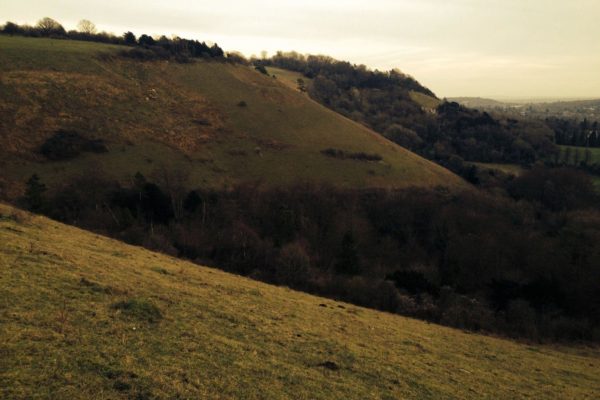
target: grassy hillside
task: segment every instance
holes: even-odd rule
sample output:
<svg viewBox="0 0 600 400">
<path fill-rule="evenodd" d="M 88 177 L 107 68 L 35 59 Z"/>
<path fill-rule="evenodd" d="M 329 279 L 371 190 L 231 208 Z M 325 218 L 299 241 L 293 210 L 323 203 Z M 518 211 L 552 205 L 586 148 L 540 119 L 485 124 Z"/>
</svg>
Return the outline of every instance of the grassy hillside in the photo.
<svg viewBox="0 0 600 400">
<path fill-rule="evenodd" d="M 434 110 L 441 104 L 441 100 L 431 96 L 416 91 L 412 91 L 408 94 L 410 94 L 411 99 L 421 106 L 423 108 L 427 110 Z"/>
<path fill-rule="evenodd" d="M 568 348 L 521 344 L 462 332 L 278 288 L 146 251 L 0 205 L 0 398 L 144 399 L 191 398 L 397 399 L 486 398 L 504 399 L 527 398 L 597 398 L 600 394 L 600 350 L 592 348 Z"/>
<path fill-rule="evenodd" d="M 379 186 L 383 187 L 430 186 L 463 186 L 463 182 L 448 171 L 388 141 L 371 131 L 321 106 L 279 80 L 263 75 L 251 68 L 206 61 L 189 63 L 129 61 L 114 55 L 119 48 L 96 43 L 0 36 L 0 144 L 5 185 L 12 189 L 36 171 L 50 185 L 68 175 L 99 169 L 121 180 L 129 179 L 137 170 L 147 175 L 160 166 L 189 172 L 189 184 L 220 187 L 245 181 L 262 181 L 268 184 L 283 184 L 305 180 L 327 182 L 350 187 Z M 87 138 L 104 140 L 109 150 L 106 154 L 85 153 L 72 160 L 50 162 L 37 153 L 41 145 L 61 129 L 77 132 Z M 380 163 L 328 157 L 320 152 L 327 148 L 378 154 L 384 159 Z"/>
<path fill-rule="evenodd" d="M 510 175 L 514 175 L 516 177 L 520 176 L 524 172 L 524 168 L 522 166 L 515 164 L 509 164 L 487 163 L 480 163 L 474 162 L 472 164 L 484 170 L 497 170 Z"/>
<path fill-rule="evenodd" d="M 301 73 L 283 69 L 274 67 L 267 67 L 266 69 L 269 74 L 276 77 L 279 81 L 294 90 L 298 90 L 298 79 L 302 79 L 307 86 L 312 80 L 312 79 L 305 77 Z"/>
<path fill-rule="evenodd" d="M 474 97 L 458 97 L 454 98 L 449 98 L 446 100 L 457 102 L 467 107 L 476 108 L 499 107 L 504 106 L 508 106 L 508 104 L 503 102 L 491 99 L 486 98 Z"/>
</svg>

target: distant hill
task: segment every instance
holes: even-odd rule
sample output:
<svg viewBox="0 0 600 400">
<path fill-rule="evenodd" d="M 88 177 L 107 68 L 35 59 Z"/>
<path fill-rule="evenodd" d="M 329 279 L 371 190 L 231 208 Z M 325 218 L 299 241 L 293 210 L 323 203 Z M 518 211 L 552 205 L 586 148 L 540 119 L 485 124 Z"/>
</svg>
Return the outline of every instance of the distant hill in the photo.
<svg viewBox="0 0 600 400">
<path fill-rule="evenodd" d="M 490 99 L 470 97 L 449 98 L 448 100 L 457 102 L 467 107 L 475 108 L 487 111 L 501 112 L 505 114 L 522 117 L 543 118 L 553 117 L 580 120 L 586 119 L 591 120 L 600 120 L 600 99 L 572 100 L 543 100 L 539 99 L 523 100 L 499 101 Z"/>
<path fill-rule="evenodd" d="M 0 369 L 0 398 L 13 399 L 37 398 L 42 399 L 157 399 L 166 398 L 323 399 L 526 398 L 597 398 L 600 394 L 600 353 L 594 348 L 569 348 L 524 344 L 464 332 L 275 287 L 157 254 L 0 205 Z"/>
<path fill-rule="evenodd" d="M 506 103 L 492 99 L 476 97 L 457 97 L 453 98 L 449 98 L 446 100 L 456 102 L 464 106 L 472 108 L 477 108 L 498 107 L 505 106 Z"/>
<path fill-rule="evenodd" d="M 123 59 L 116 54 L 122 47 L 87 42 L 0 36 L 0 152 L 5 196 L 14 197 L 22 190 L 22 183 L 34 173 L 39 173 L 43 182 L 52 185 L 71 175 L 99 171 L 126 182 L 138 171 L 148 175 L 160 167 L 185 172 L 190 186 L 225 187 L 243 182 L 262 182 L 268 185 L 278 185 L 301 181 L 328 183 L 349 187 L 464 186 L 464 181 L 445 169 L 412 153 L 364 127 L 318 104 L 280 80 L 260 73 L 249 67 L 213 61 L 201 61 L 183 64 L 167 61 L 142 62 Z M 341 150 L 339 154 L 376 155 L 371 161 L 360 157 L 329 157 L 326 149 Z"/>
</svg>

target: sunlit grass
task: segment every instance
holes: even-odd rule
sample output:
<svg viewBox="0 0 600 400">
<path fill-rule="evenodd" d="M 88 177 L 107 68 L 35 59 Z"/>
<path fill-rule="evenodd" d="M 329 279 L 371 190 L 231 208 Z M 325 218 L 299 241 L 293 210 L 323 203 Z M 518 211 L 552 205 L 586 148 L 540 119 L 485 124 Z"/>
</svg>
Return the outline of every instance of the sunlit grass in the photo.
<svg viewBox="0 0 600 400">
<path fill-rule="evenodd" d="M 518 343 L 459 331 L 275 287 L 143 250 L 0 205 L 0 398 L 81 399 L 175 398 L 240 399 L 327 399 L 554 398 L 589 399 L 600 397 L 600 350 L 593 348 L 544 346 Z"/>
<path fill-rule="evenodd" d="M 412 100 L 414 101 L 422 107 L 426 109 L 435 109 L 441 104 L 440 100 L 434 97 L 425 94 L 420 92 L 412 91 L 409 94 Z"/>
<path fill-rule="evenodd" d="M 306 88 L 309 84 L 313 80 L 304 76 L 300 73 L 279 68 L 273 67 L 266 67 L 268 73 L 273 76 L 280 82 L 284 84 L 294 90 L 299 90 L 298 80 L 300 79 L 304 81 Z"/>
</svg>

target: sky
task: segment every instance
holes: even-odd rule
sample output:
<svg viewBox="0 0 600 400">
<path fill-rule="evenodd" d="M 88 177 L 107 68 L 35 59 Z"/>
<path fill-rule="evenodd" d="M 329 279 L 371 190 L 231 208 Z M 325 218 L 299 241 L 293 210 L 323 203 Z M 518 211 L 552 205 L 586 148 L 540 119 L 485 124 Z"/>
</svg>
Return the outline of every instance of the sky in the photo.
<svg viewBox="0 0 600 400">
<path fill-rule="evenodd" d="M 100 0 L 0 0 L 0 20 L 32 24 L 46 16 L 56 19 L 68 29 L 74 29 L 80 19 L 90 19 L 99 29 L 119 34 L 129 29 L 137 34 L 171 35 L 217 43 L 227 51 L 237 50 L 248 56 L 266 51 L 271 54 L 278 50 L 315 54 L 321 54 L 382 70 L 397 68 L 411 75 L 441 97 L 471 96 L 514 99 L 600 98 L 600 0 L 306 0 L 302 1 L 218 0 L 122 1 Z"/>
</svg>

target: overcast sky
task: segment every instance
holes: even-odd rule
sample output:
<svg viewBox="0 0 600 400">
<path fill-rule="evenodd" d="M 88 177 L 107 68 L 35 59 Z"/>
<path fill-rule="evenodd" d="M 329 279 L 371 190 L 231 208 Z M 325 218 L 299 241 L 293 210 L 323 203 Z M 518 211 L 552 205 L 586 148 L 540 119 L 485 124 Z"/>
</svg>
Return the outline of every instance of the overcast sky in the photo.
<svg viewBox="0 0 600 400">
<path fill-rule="evenodd" d="M 277 50 L 294 50 L 305 53 L 319 53 L 380 69 L 398 68 L 414 77 L 441 97 L 460 96 L 476 96 L 502 98 L 519 98 L 600 97 L 600 0 L 306 0 L 301 1 L 219 0 L 122 1 L 100 0 L 0 0 L 0 19 L 33 24 L 42 17 L 48 16 L 58 20 L 68 29 L 73 29 L 81 18 L 92 20 L 100 29 L 120 34 L 126 30 L 154 35 L 165 34 L 216 42 L 227 51 L 238 50 L 250 56 L 266 50 L 271 54 Z"/>
</svg>

